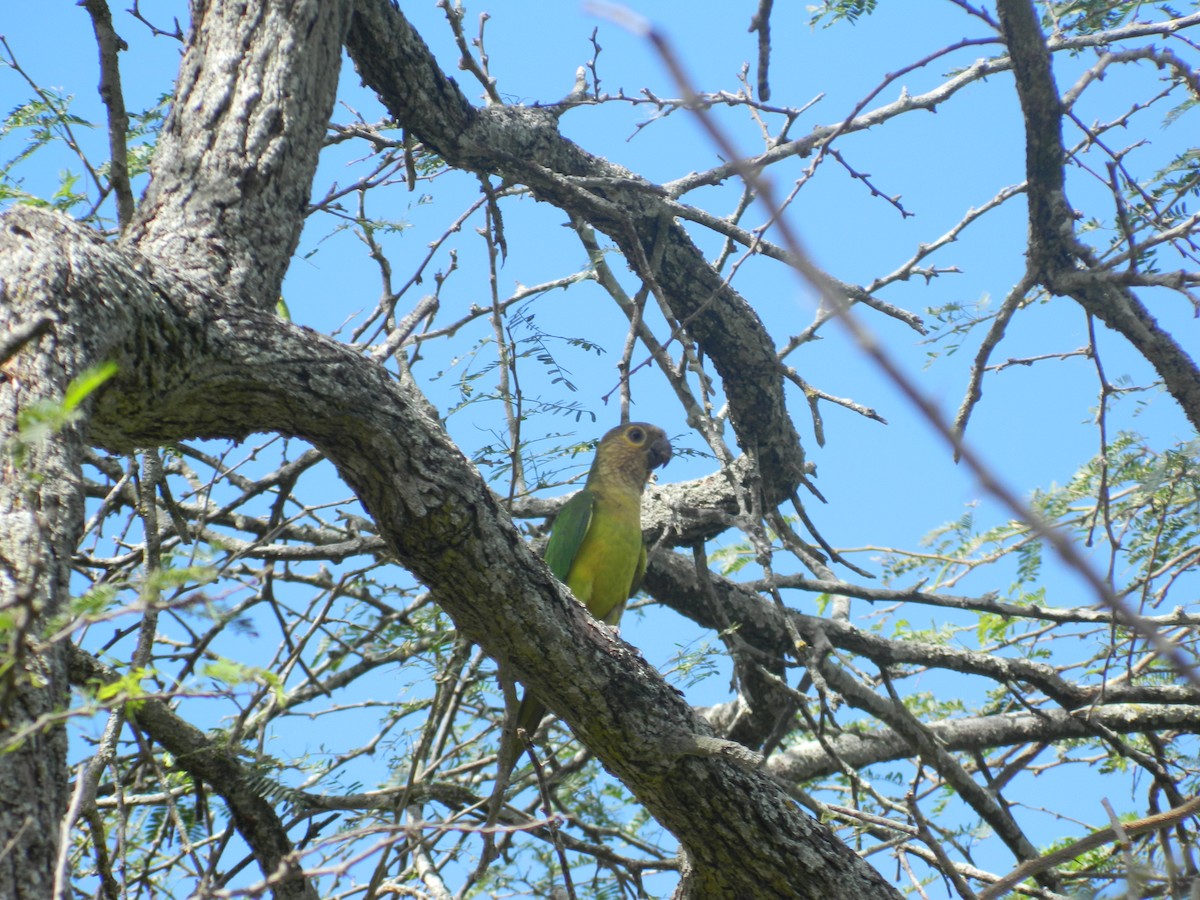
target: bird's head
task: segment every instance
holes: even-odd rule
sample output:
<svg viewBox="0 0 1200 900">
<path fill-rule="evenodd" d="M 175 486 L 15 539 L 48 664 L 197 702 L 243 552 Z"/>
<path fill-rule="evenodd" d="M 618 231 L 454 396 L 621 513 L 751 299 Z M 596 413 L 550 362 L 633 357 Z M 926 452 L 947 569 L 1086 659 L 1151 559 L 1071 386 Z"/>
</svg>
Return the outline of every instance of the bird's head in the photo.
<svg viewBox="0 0 1200 900">
<path fill-rule="evenodd" d="M 666 465 L 672 456 L 672 448 L 665 432 L 657 426 L 642 422 L 631 422 L 614 428 L 605 434 L 598 445 L 589 483 L 603 471 L 606 478 L 618 478 L 626 483 L 635 484 L 639 491 L 644 487 L 653 469 Z"/>
</svg>

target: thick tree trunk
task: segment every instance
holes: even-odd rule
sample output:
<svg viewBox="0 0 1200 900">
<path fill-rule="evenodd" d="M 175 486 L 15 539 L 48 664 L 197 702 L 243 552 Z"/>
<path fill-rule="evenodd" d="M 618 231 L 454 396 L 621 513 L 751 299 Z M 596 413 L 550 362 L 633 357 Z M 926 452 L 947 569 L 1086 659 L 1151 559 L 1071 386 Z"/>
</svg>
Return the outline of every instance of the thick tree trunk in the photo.
<svg viewBox="0 0 1200 900">
<path fill-rule="evenodd" d="M 39 647 L 43 623 L 69 602 L 70 563 L 83 521 L 80 468 L 83 446 L 79 425 L 70 425 L 53 438 L 39 439 L 32 421 L 18 414 L 59 404 L 71 375 L 84 369 L 89 361 L 85 347 L 46 333 L 31 339 L 12 359 L 0 362 L 0 627 L 0 780 L 4 796 L 0 809 L 0 896 L 17 900 L 43 900 L 53 896 L 60 826 L 68 802 L 67 737 L 60 717 L 69 702 L 63 645 Z M 0 290 L 0 333 L 12 334 L 54 316 L 45 293 L 32 291 L 5 278 Z M 50 291 L 66 292 L 70 287 L 58 278 L 47 285 Z M 49 270 L 28 273 L 35 278 L 45 277 Z M 37 295 L 43 302 L 27 302 Z"/>
<path fill-rule="evenodd" d="M 155 149 L 152 182 L 124 239 L 147 255 L 166 262 L 195 281 L 219 289 L 261 309 L 272 310 L 301 231 L 325 129 L 336 95 L 342 43 L 349 19 L 349 0 L 237 3 L 226 0 L 193 0 L 188 48 L 182 60 L 172 107 Z"/>
<path fill-rule="evenodd" d="M 36 336 L 22 346 L 7 346 L 0 379 L 0 613 L 6 652 L 0 679 L 0 780 L 6 796 L 0 811 L 0 897 L 43 899 L 54 896 L 60 833 L 67 804 L 66 737 L 61 718 L 68 702 L 64 645 L 38 646 L 45 620 L 68 604 L 71 560 L 84 519 L 79 469 L 85 438 L 127 448 L 140 441 L 121 416 L 124 410 L 164 410 L 164 420 L 151 431 L 164 439 L 213 429 L 203 393 L 188 390 L 207 337 L 180 318 L 179 292 L 150 288 L 142 276 L 170 265 L 192 282 L 236 294 L 247 309 L 272 308 L 301 227 L 326 123 L 332 107 L 350 3 L 319 0 L 246 4 L 197 0 L 175 101 L 157 148 L 151 188 L 125 240 L 148 255 L 117 255 L 97 237 L 61 220 L 19 209 L 4 217 L 0 239 L 0 334 L 17 335 L 28 329 Z M 59 405 L 71 381 L 90 367 L 117 361 L 122 386 L 108 392 L 109 421 L 90 430 L 90 402 L 58 433 L 29 432 L 30 416 Z M 314 896 L 278 826 L 269 840 L 249 840 L 277 896 Z M 243 396 L 237 371 L 218 359 L 203 364 L 225 384 L 234 400 Z M 162 397 L 193 398 L 199 406 L 157 403 Z M 173 272 L 162 283 L 181 284 Z"/>
</svg>

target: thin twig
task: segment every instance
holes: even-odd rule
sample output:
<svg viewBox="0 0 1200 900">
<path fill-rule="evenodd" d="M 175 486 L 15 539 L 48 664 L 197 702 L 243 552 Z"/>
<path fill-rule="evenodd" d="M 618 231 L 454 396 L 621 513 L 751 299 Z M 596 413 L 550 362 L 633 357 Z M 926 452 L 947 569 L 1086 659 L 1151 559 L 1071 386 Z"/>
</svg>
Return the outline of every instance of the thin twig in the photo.
<svg viewBox="0 0 1200 900">
<path fill-rule="evenodd" d="M 90 14 L 99 49 L 101 77 L 98 88 L 101 98 L 107 107 L 109 124 L 108 130 L 110 157 L 109 182 L 116 197 L 119 229 L 122 233 L 132 218 L 134 211 L 134 201 L 129 175 L 126 137 L 129 125 L 129 117 L 125 107 L 117 52 L 128 49 L 128 45 L 116 34 L 106 0 L 84 0 L 83 4 Z"/>
</svg>

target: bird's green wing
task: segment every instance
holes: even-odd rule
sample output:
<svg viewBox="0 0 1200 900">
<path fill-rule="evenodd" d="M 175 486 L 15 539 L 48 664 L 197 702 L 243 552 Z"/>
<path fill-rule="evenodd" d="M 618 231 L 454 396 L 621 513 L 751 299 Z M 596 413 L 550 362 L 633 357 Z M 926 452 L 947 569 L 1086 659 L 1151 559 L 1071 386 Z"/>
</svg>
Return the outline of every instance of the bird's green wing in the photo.
<svg viewBox="0 0 1200 900">
<path fill-rule="evenodd" d="M 644 543 L 641 548 L 639 557 L 629 592 L 629 599 L 637 594 L 641 587 L 645 575 L 647 564 L 647 551 Z"/>
<path fill-rule="evenodd" d="M 592 521 L 596 496 L 585 488 L 570 498 L 560 511 L 553 524 L 550 537 L 544 553 L 544 559 L 554 576 L 565 583 Z M 533 693 L 527 691 L 522 701 L 518 715 L 517 724 L 532 735 L 546 712 L 546 708 Z"/>
<path fill-rule="evenodd" d="M 544 560 L 555 576 L 561 581 L 566 582 L 572 565 L 589 527 L 594 509 L 595 495 L 585 488 L 577 493 L 565 504 L 554 522 L 544 556 Z"/>
</svg>

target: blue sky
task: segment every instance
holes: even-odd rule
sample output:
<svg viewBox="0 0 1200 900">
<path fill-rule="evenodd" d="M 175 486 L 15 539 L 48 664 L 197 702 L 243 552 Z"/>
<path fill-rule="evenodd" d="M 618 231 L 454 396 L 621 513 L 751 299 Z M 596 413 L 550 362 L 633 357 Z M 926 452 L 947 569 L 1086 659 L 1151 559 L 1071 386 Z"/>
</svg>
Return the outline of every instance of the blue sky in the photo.
<svg viewBox="0 0 1200 900">
<path fill-rule="evenodd" d="M 916 113 L 838 144 L 850 164 L 914 214 L 906 219 L 828 161 L 788 212 L 815 261 L 843 282 L 864 283 L 899 266 L 920 242 L 931 242 L 1002 188 L 1024 180 L 1023 138 L 1017 100 L 1005 74 L 967 88 L 933 114 Z M 826 538 L 837 547 L 915 546 L 925 533 L 974 505 L 988 523 L 1005 518 L 887 381 L 837 329 L 825 329 L 823 340 L 804 346 L 788 359 L 813 386 L 877 409 L 889 426 L 825 405 L 826 445 L 817 447 L 802 397 L 792 390 L 788 402 L 828 503 L 808 508 Z M 842 120 L 886 74 L 984 28 L 947 2 L 886 2 L 856 25 L 811 29 L 802 4 L 775 5 L 772 102 L 797 106 L 820 97 L 794 124 L 792 135 Z M 553 102 L 570 91 L 577 68 L 592 58 L 591 32 L 596 28 L 603 90 L 634 97 L 644 87 L 665 98 L 678 95 L 648 42 L 572 2 L 495 3 L 484 38 L 499 91 L 509 102 Z M 1099 388 L 1091 363 L 1078 357 L 989 375 L 967 438 L 1019 493 L 1065 481 L 1099 446 L 1090 415 Z M 580 390 L 572 393 L 527 369 L 531 394 L 578 404 L 597 415 L 595 423 L 545 415 L 528 427 L 593 438 L 615 423 L 619 409 L 601 399 L 615 387 L 624 320 L 596 284 L 584 283 L 535 304 L 537 326 L 552 335 L 586 334 L 608 350 L 603 356 L 555 342 L 555 354 Z M 560 130 L 579 145 L 658 182 L 717 164 L 718 156 L 692 118 L 680 111 L 647 125 L 650 107 L 617 103 L 569 111 Z M 314 216 L 307 227 L 283 290 L 295 321 L 330 332 L 375 307 L 380 278 L 356 237 L 327 216 Z M 893 285 L 881 297 L 916 312 L 949 303 L 1000 302 L 1023 269 L 1024 201 L 1018 196 L 932 258 L 962 273 Z M 74 94 L 77 114 L 100 122 L 95 46 L 86 12 L 71 2 L 9 5 L 0 15 L 0 31 L 32 79 Z M 756 57 L 747 4 L 635 4 L 668 35 L 701 90 L 737 90 L 737 71 Z M 558 209 L 526 199 L 504 205 L 510 254 L 500 273 L 500 294 L 583 269 L 586 258 Z M 410 265 L 479 194 L 476 180 L 451 172 L 412 193 L 397 185 L 373 197 L 372 214 L 403 220 L 409 228 L 380 240 L 397 262 Z M 957 409 L 980 334 L 972 334 L 952 356 L 895 321 L 868 315 L 867 325 L 949 416 Z M 780 344 L 812 321 L 814 293 L 777 264 L 752 259 L 734 281 Z M 1054 299 L 1021 312 L 994 360 L 1073 350 L 1087 343 L 1084 315 L 1070 300 Z M 126 14 L 114 12 L 133 49 L 121 57 L 128 107 L 146 108 L 168 89 L 180 48 L 165 38 L 150 39 Z M 450 241 L 460 266 L 442 291 L 441 326 L 474 304 L 487 305 L 485 258 L 478 215 Z M 1151 66 L 1118 68 L 1079 107 L 1084 120 L 1112 120 L 1159 77 Z M 704 449 L 661 381 L 647 368 L 634 381 L 635 417 L 659 423 L 686 448 Z M 659 666 L 697 634 L 667 612 L 629 619 L 622 633 Z M 1164 443 L 1191 433 L 1171 401 L 1158 395 L 1147 409 L 1128 399 L 1115 405 L 1112 428 L 1137 427 Z M 468 73 L 455 71 L 456 50 L 440 11 L 432 3 L 406 4 L 406 13 L 473 101 L 481 92 Z M 416 371 L 432 401 L 444 410 L 454 403 L 453 376 L 429 379 L 454 353 L 466 356 L 490 331 L 482 319 Z M 966 48 L 886 87 L 869 107 L 940 85 L 947 72 L 997 51 L 994 46 Z M 451 417 L 447 427 L 468 453 L 504 427 L 501 408 L 495 403 L 474 405 Z M 383 111 L 346 64 L 335 121 L 378 120 Z M 343 145 L 323 157 L 313 194 L 358 178 L 362 148 Z M 40 155 L 17 171 L 32 194 L 48 194 L 64 167 L 79 168 L 62 149 Z M 1143 384 L 1152 374 L 1115 336 L 1101 330 L 1100 341 L 1110 380 L 1124 374 Z M 1147 172 L 1165 160 L 1174 133 L 1159 127 L 1165 107 L 1137 130 L 1151 141 L 1132 157 Z M 1147 294 L 1164 326 L 1194 343 L 1197 321 L 1178 299 Z M 1078 207 L 1108 213 L 1102 186 L 1087 172 L 1073 170 L 1068 195 Z M 745 153 L 761 150 L 761 136 L 742 111 L 722 110 L 718 116 Z M 740 189 L 733 182 L 683 198 L 723 216 L 732 210 Z M 713 471 L 711 459 L 679 456 L 660 478 L 683 481 Z M 14 71 L 0 68 L 0 109 L 9 110 L 31 93 Z M 1055 571 L 1049 580 L 1058 604 L 1087 602 L 1074 576 Z M 696 704 L 725 698 L 727 681 L 719 676 L 688 692 Z M 780 165 L 772 175 L 781 194 L 811 161 L 799 159 Z M 404 301 L 409 306 L 432 288 L 432 273 L 449 267 L 443 252 Z M 1057 60 L 1059 86 L 1065 90 L 1088 59 Z M 103 130 L 79 130 L 94 159 L 105 159 Z M 150 15 L 160 23 L 185 12 L 183 3 L 161 2 Z M 965 592 L 1007 587 L 993 575 L 963 582 Z M 22 136 L 0 137 L 0 160 L 16 155 Z M 1074 811 L 1087 821 L 1103 821 L 1093 803 Z M 630 291 L 636 288 L 619 258 L 609 258 Z M 860 553 L 853 560 L 875 572 L 874 553 Z M 472 4 L 466 22 L 472 36 L 481 5 Z M 343 497 L 346 489 L 330 481 L 321 490 Z M 719 243 L 701 236 L 706 253 Z"/>
</svg>

